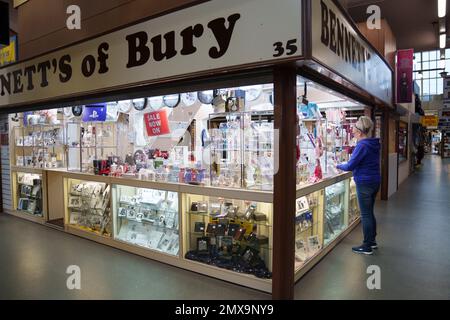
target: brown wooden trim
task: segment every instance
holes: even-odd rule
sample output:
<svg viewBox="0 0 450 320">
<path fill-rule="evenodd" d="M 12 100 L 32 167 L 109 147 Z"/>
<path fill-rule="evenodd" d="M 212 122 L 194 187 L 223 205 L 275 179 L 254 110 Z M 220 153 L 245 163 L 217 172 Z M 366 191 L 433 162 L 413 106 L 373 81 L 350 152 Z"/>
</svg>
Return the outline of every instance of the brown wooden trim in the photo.
<svg viewBox="0 0 450 320">
<path fill-rule="evenodd" d="M 198 88 L 205 90 L 211 86 L 211 79 L 215 77 L 229 80 L 233 78 L 229 86 L 236 86 L 236 82 L 247 74 L 256 74 L 265 69 L 268 70 L 274 66 L 302 59 L 302 57 L 296 57 L 292 58 L 286 58 L 275 61 L 263 62 L 258 62 L 230 67 L 226 67 L 213 70 L 208 70 L 159 79 L 145 81 L 105 88 L 84 92 L 78 92 L 71 94 L 45 99 L 36 100 L 18 104 L 11 104 L 6 107 L 0 107 L 0 113 L 7 113 L 18 112 L 17 108 L 21 108 L 20 112 L 30 110 L 48 109 L 51 107 L 63 107 L 70 103 L 73 105 L 83 105 L 82 101 L 93 100 L 89 103 L 120 100 L 114 97 L 128 95 L 123 99 L 137 98 L 147 96 L 185 92 L 194 91 Z M 186 91 L 179 91 L 182 89 L 176 89 L 184 86 Z M 129 95 L 136 91 L 133 97 Z"/>
<path fill-rule="evenodd" d="M 275 139 L 275 162 L 277 170 L 274 179 L 274 189 L 273 258 L 272 299 L 294 299 L 295 230 L 294 226 L 295 214 L 296 184 L 296 119 L 297 115 L 296 106 L 297 93 L 296 86 L 296 80 L 297 72 L 295 64 L 288 64 L 274 68 L 274 107 L 275 119 L 274 124 L 276 132 Z"/>
<path fill-rule="evenodd" d="M 98 89 L 88 92 L 78 92 L 73 94 L 57 97 L 50 99 L 44 99 L 28 102 L 25 104 L 13 105 L 9 105 L 0 109 L 0 113 L 4 113 L 21 112 L 31 110 L 36 110 L 62 107 L 70 105 L 81 105 L 89 103 L 122 100 L 150 96 L 213 89 L 217 88 L 232 87 L 242 85 L 259 84 L 268 82 L 272 82 L 272 68 L 267 66 L 259 67 L 245 67 L 239 68 L 224 68 L 219 71 L 207 71 L 193 75 L 187 75 L 168 78 L 163 80 L 145 81 L 135 84 Z"/>
</svg>

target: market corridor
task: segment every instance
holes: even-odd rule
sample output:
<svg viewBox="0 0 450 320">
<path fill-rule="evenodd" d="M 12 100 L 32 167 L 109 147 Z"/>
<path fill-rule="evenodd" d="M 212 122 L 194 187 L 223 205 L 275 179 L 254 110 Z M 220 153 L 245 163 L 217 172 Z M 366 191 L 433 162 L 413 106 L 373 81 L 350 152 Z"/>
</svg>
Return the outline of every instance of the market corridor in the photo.
<svg viewBox="0 0 450 320">
<path fill-rule="evenodd" d="M 400 186 L 400 190 L 387 202 L 378 203 L 377 208 L 379 243 L 380 249 L 372 256 L 362 256 L 351 253 L 351 247 L 361 241 L 361 231 L 359 226 L 296 285 L 296 299 L 450 299 L 450 293 L 450 209 L 450 161 L 434 156 L 427 156 L 421 169 Z M 269 295 L 170 266 L 64 233 L 53 229 L 13 217 L 0 214 L 0 299 L 245 299 L 270 299 Z M 370 265 L 378 265 L 381 269 L 381 290 L 368 290 L 366 286 L 367 275 L 366 268 Z M 66 270 L 69 265 L 78 265 L 81 270 L 81 290 L 68 290 L 66 286 L 67 277 Z"/>
</svg>

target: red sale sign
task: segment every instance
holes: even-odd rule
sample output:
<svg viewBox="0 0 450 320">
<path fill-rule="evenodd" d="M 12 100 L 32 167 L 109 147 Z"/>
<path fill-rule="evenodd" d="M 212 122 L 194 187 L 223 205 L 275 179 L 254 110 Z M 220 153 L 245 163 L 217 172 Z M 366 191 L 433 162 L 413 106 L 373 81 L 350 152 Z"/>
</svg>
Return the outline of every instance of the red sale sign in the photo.
<svg viewBox="0 0 450 320">
<path fill-rule="evenodd" d="M 160 111 L 152 112 L 144 114 L 144 120 L 148 136 L 158 136 L 160 135 L 169 134 L 170 132 L 169 124 L 166 112 L 167 111 L 164 110 Z"/>
</svg>

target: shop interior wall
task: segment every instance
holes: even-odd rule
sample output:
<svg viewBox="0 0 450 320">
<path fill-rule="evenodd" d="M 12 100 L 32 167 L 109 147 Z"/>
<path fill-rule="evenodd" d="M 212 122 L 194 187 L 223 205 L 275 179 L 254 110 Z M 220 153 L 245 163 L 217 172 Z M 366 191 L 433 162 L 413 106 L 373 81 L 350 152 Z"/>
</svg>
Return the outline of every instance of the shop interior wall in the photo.
<svg viewBox="0 0 450 320">
<path fill-rule="evenodd" d="M 26 59 L 75 42 L 100 34 L 141 19 L 183 6 L 200 2 L 199 0 L 170 0 L 160 1 L 138 0 L 111 0 L 105 1 L 77 0 L 73 1 L 67 0 L 35 0 L 29 1 L 15 9 L 18 15 L 19 51 L 20 60 Z M 66 12 L 69 5 L 78 5 L 81 10 L 81 30 L 69 30 L 66 25 L 66 21 L 69 16 Z"/>
<path fill-rule="evenodd" d="M 386 59 L 390 65 L 394 70 L 395 66 L 395 56 L 397 49 L 397 45 L 395 36 L 391 28 L 385 19 L 382 19 L 381 24 L 381 29 L 368 29 L 366 22 L 362 22 L 357 24 L 358 28 L 361 32 L 367 39 Z"/>
<path fill-rule="evenodd" d="M 10 164 L 9 145 L 8 118 L 8 114 L 0 114 L 0 133 L 1 137 L 0 156 L 1 180 L 1 197 L 2 209 L 11 209 L 12 207 L 11 187 Z"/>
</svg>

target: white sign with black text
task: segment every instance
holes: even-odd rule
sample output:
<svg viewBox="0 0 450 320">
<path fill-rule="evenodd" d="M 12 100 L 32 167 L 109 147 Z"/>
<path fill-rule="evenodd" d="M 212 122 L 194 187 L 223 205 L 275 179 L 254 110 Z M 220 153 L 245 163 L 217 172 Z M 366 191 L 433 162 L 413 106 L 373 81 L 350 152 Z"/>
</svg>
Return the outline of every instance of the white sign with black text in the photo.
<svg viewBox="0 0 450 320">
<path fill-rule="evenodd" d="M 116 87 L 130 87 L 139 83 L 155 81 L 171 77 L 254 63 L 263 64 L 272 61 L 288 58 L 294 59 L 302 55 L 301 0 L 229 0 L 225 1 L 213 0 L 140 23 L 112 33 L 21 63 L 0 69 L 0 107 L 11 106 L 59 98 L 102 90 L 106 88 L 112 90 Z"/>
</svg>

